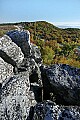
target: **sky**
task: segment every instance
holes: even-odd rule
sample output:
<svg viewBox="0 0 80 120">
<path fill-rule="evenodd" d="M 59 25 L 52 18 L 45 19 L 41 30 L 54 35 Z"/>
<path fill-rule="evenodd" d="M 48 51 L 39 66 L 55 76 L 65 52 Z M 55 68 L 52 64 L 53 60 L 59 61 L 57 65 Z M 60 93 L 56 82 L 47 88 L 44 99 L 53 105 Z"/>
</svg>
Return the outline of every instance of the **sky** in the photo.
<svg viewBox="0 0 80 120">
<path fill-rule="evenodd" d="M 55 25 L 80 25 L 80 0 L 0 0 L 0 23 L 19 22 L 36 21 L 46 21 L 54 24 Z"/>
</svg>

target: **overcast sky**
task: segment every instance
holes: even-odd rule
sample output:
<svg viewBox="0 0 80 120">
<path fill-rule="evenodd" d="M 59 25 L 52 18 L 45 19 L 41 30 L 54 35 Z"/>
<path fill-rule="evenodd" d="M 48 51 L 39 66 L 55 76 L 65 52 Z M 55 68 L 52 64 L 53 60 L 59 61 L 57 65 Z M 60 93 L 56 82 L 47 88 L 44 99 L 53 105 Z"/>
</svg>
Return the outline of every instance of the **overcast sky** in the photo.
<svg viewBox="0 0 80 120">
<path fill-rule="evenodd" d="M 67 25 L 73 24 L 78 25 L 76 24 L 80 25 L 80 0 L 0 0 L 0 23 L 11 22 L 30 21 L 44 20 L 52 23 L 56 25 L 57 24 L 62 25 L 64 25 L 62 24 Z"/>
</svg>

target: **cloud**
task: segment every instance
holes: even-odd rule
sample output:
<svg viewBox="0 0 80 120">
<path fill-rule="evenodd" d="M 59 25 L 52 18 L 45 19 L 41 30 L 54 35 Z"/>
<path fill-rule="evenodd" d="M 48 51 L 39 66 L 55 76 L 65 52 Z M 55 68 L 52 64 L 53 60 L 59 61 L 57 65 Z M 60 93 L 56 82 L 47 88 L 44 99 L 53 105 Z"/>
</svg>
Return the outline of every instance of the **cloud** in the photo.
<svg viewBox="0 0 80 120">
<path fill-rule="evenodd" d="M 80 26 L 80 22 L 53 22 L 53 24 L 59 26 L 57 25 L 62 26 L 62 25 L 65 26 Z"/>
</svg>

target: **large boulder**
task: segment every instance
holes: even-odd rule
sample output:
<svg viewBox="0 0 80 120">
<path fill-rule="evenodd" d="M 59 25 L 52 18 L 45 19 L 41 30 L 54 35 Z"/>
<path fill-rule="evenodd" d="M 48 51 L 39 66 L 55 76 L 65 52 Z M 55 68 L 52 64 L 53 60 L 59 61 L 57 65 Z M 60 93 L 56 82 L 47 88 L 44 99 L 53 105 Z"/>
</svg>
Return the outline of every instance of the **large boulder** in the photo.
<svg viewBox="0 0 80 120">
<path fill-rule="evenodd" d="M 30 108 L 31 106 L 35 106 L 36 102 L 35 100 L 34 93 L 31 91 L 30 90 L 29 74 L 26 70 L 25 72 L 21 72 L 17 75 L 13 75 L 13 76 L 9 78 L 8 82 L 3 86 L 2 87 L 0 90 L 0 119 L 3 120 L 26 120 L 29 115 Z"/>
<path fill-rule="evenodd" d="M 24 31 L 26 30 L 19 30 L 21 31 L 17 30 L 11 30 L 13 31 L 9 31 L 7 34 L 12 40 L 12 41 L 18 45 L 21 49 L 24 54 L 25 58 L 27 58 L 31 56 L 37 63 L 37 64 L 41 65 L 42 62 L 41 55 L 39 48 L 35 45 L 31 43 L 30 42 L 30 34 L 28 30 Z"/>
<path fill-rule="evenodd" d="M 43 67 L 42 73 L 43 79 L 44 89 L 44 93 L 45 95 L 43 96 L 46 96 L 46 99 L 49 99 L 50 95 L 50 93 L 54 93 L 53 94 L 55 97 L 56 101 L 58 104 L 62 104 L 69 105 L 69 104 L 74 105 L 80 105 L 80 69 L 75 68 L 65 64 L 57 64 L 47 67 Z M 46 95 L 46 90 L 48 91 Z"/>
<path fill-rule="evenodd" d="M 21 49 L 25 57 L 29 57 L 30 55 L 30 34 L 28 30 L 26 31 L 21 30 L 23 31 L 13 30 L 11 32 L 10 30 L 7 34 L 12 40 L 12 41 L 18 45 Z"/>
<path fill-rule="evenodd" d="M 21 48 L 17 46 L 14 42 L 12 42 L 11 38 L 6 35 L 5 35 L 1 38 L 0 39 L 0 57 L 4 59 L 4 61 L 5 61 L 10 64 L 12 64 L 12 66 L 18 66 L 22 63 L 24 56 L 24 55 L 21 50 Z"/>
</svg>

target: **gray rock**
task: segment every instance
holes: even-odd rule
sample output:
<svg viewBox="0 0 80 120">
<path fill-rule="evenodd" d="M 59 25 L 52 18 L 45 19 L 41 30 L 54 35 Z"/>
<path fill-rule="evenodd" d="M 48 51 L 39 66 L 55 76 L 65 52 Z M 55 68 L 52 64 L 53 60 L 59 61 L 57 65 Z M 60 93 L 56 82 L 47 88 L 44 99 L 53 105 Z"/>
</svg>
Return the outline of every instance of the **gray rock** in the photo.
<svg viewBox="0 0 80 120">
<path fill-rule="evenodd" d="M 19 30 L 12 30 L 14 31 L 9 31 L 7 34 L 12 40 L 14 42 L 19 46 L 24 54 L 25 58 L 27 58 L 31 56 L 37 63 L 37 64 L 41 65 L 42 62 L 41 55 L 39 48 L 35 45 L 31 43 L 30 42 L 30 34 L 28 30 L 27 31 L 21 30 L 17 31 Z"/>
<path fill-rule="evenodd" d="M 36 62 L 32 57 L 28 58 L 24 58 L 23 63 L 22 61 L 21 68 L 20 69 L 24 68 L 26 71 L 28 69 L 30 77 L 32 74 L 33 78 L 32 76 L 33 82 L 36 82 L 40 85 L 42 85 L 42 83 L 41 72 L 39 66 Z M 36 73 L 37 78 L 33 77 L 35 76 Z M 34 80 L 35 78 L 35 81 Z"/>
<path fill-rule="evenodd" d="M 29 57 L 30 55 L 30 34 L 28 30 L 27 31 L 23 31 L 14 30 L 10 31 L 6 34 L 12 39 L 12 41 L 18 45 L 21 49 L 25 57 Z"/>
<path fill-rule="evenodd" d="M 9 31 L 7 34 L 12 40 L 14 42 L 19 46 L 24 54 L 24 58 L 25 57 L 21 65 L 19 70 L 23 70 L 21 69 L 26 68 L 24 69 L 29 68 L 30 74 L 33 74 L 34 71 L 38 76 L 38 83 L 42 85 L 41 80 L 41 74 L 39 66 L 40 67 L 42 63 L 42 62 L 40 50 L 39 51 L 38 47 L 32 44 L 30 44 L 30 35 L 29 31 L 19 30 L 20 31 L 16 30 L 12 30 L 14 31 Z"/>
<path fill-rule="evenodd" d="M 37 81 L 36 81 L 39 85 L 43 85 L 42 84 L 41 72 L 39 66 L 35 61 L 34 59 L 30 59 L 30 66 L 31 74 L 35 74 L 36 72 L 37 76 Z"/>
<path fill-rule="evenodd" d="M 28 72 L 29 70 L 29 78 L 31 86 L 31 90 L 35 93 L 35 98 L 37 102 L 42 101 L 42 89 L 43 85 L 42 80 L 41 73 L 40 69 L 38 65 L 33 58 L 25 59 L 27 58 L 25 58 L 22 65 L 21 64 L 22 68 L 26 68 L 27 70 Z M 20 69 L 21 69 L 21 68 L 20 67 Z"/>
<path fill-rule="evenodd" d="M 2 50 L 0 50 L 0 57 L 6 62 L 10 64 L 14 67 L 16 66 L 17 68 L 17 63 L 9 56 L 6 54 L 7 53 Z"/>
<path fill-rule="evenodd" d="M 41 64 L 41 60 L 39 64 L 35 62 L 37 58 L 38 60 L 41 56 L 40 52 L 37 47 L 32 47 L 35 49 L 31 49 L 32 51 L 32 52 L 31 54 L 30 48 L 30 43 L 29 43 L 28 33 L 27 33 L 23 31 L 19 31 L 15 30 L 17 31 L 12 31 L 8 32 L 8 34 L 4 36 L 0 40 L 0 62 L 1 60 L 0 69 L 1 73 L 0 75 L 1 79 L 0 90 L 0 118 L 3 120 L 19 120 L 26 120 L 29 116 L 30 109 L 36 104 L 36 100 L 39 101 L 37 100 L 41 101 L 42 99 L 42 90 L 42 85 L 41 72 L 39 67 Z M 17 71 L 15 75 L 14 73 L 14 70 Z M 39 98 L 38 96 L 39 94 Z M 11 37 L 8 37 L 9 36 Z M 38 52 L 35 52 L 36 51 Z"/>
<path fill-rule="evenodd" d="M 36 103 L 34 95 L 35 94 L 31 91 L 30 90 L 29 74 L 28 72 L 21 72 L 17 75 L 14 75 L 8 79 L 7 83 L 3 86 L 0 92 L 1 93 L 0 98 L 0 119 L 3 120 L 26 120 L 29 115 L 30 107 L 35 105 Z"/>
<path fill-rule="evenodd" d="M 80 105 L 80 69 L 75 68 L 65 64 L 57 64 L 47 67 L 43 68 L 43 73 L 42 71 L 43 76 L 43 80 L 45 88 L 44 87 L 45 91 L 47 90 L 45 89 L 50 90 L 47 92 L 51 93 L 50 92 L 54 94 L 56 99 L 56 102 L 60 104 L 66 104 L 70 105 L 68 104 L 75 105 Z M 48 84 L 48 85 L 46 84 L 47 82 Z M 46 95 L 46 91 L 45 93 Z"/>
<path fill-rule="evenodd" d="M 13 42 L 12 42 L 11 38 L 6 35 L 5 35 L 1 38 L 0 39 L 0 58 L 1 56 L 4 60 L 5 61 L 13 65 L 14 67 L 16 63 L 17 67 L 18 66 L 22 63 L 24 56 L 24 55 L 21 50 L 20 47 L 19 47 Z"/>
<path fill-rule="evenodd" d="M 39 103 L 35 106 L 34 111 L 34 113 L 33 120 L 57 120 L 58 119 L 58 115 L 59 115 L 61 111 L 59 110 L 59 106 L 54 103 L 51 101 L 45 101 L 40 103 Z"/>
<path fill-rule="evenodd" d="M 47 100 L 48 101 L 44 101 L 40 103 L 36 104 L 35 108 L 34 106 L 34 110 L 33 119 L 31 120 L 80 120 L 80 107 L 76 106 L 75 107 L 73 106 L 65 106 L 67 107 L 63 106 L 55 105 L 57 104 L 51 101 Z"/>
<path fill-rule="evenodd" d="M 5 79 L 6 81 L 8 77 L 9 78 L 13 73 L 13 66 L 10 64 L 9 64 L 6 62 L 0 57 L 0 81 L 1 85 L 4 81 L 5 83 Z"/>
<path fill-rule="evenodd" d="M 63 120 L 61 119 L 66 120 L 75 120 L 74 116 L 73 118 L 74 114 L 73 116 L 74 111 L 71 112 L 69 109 L 65 109 L 65 111 L 64 109 L 60 115 L 58 120 Z"/>
<path fill-rule="evenodd" d="M 38 47 L 38 46 L 35 45 L 31 43 L 31 55 L 32 57 L 40 67 L 42 64 L 42 62 L 41 53 Z"/>
</svg>

